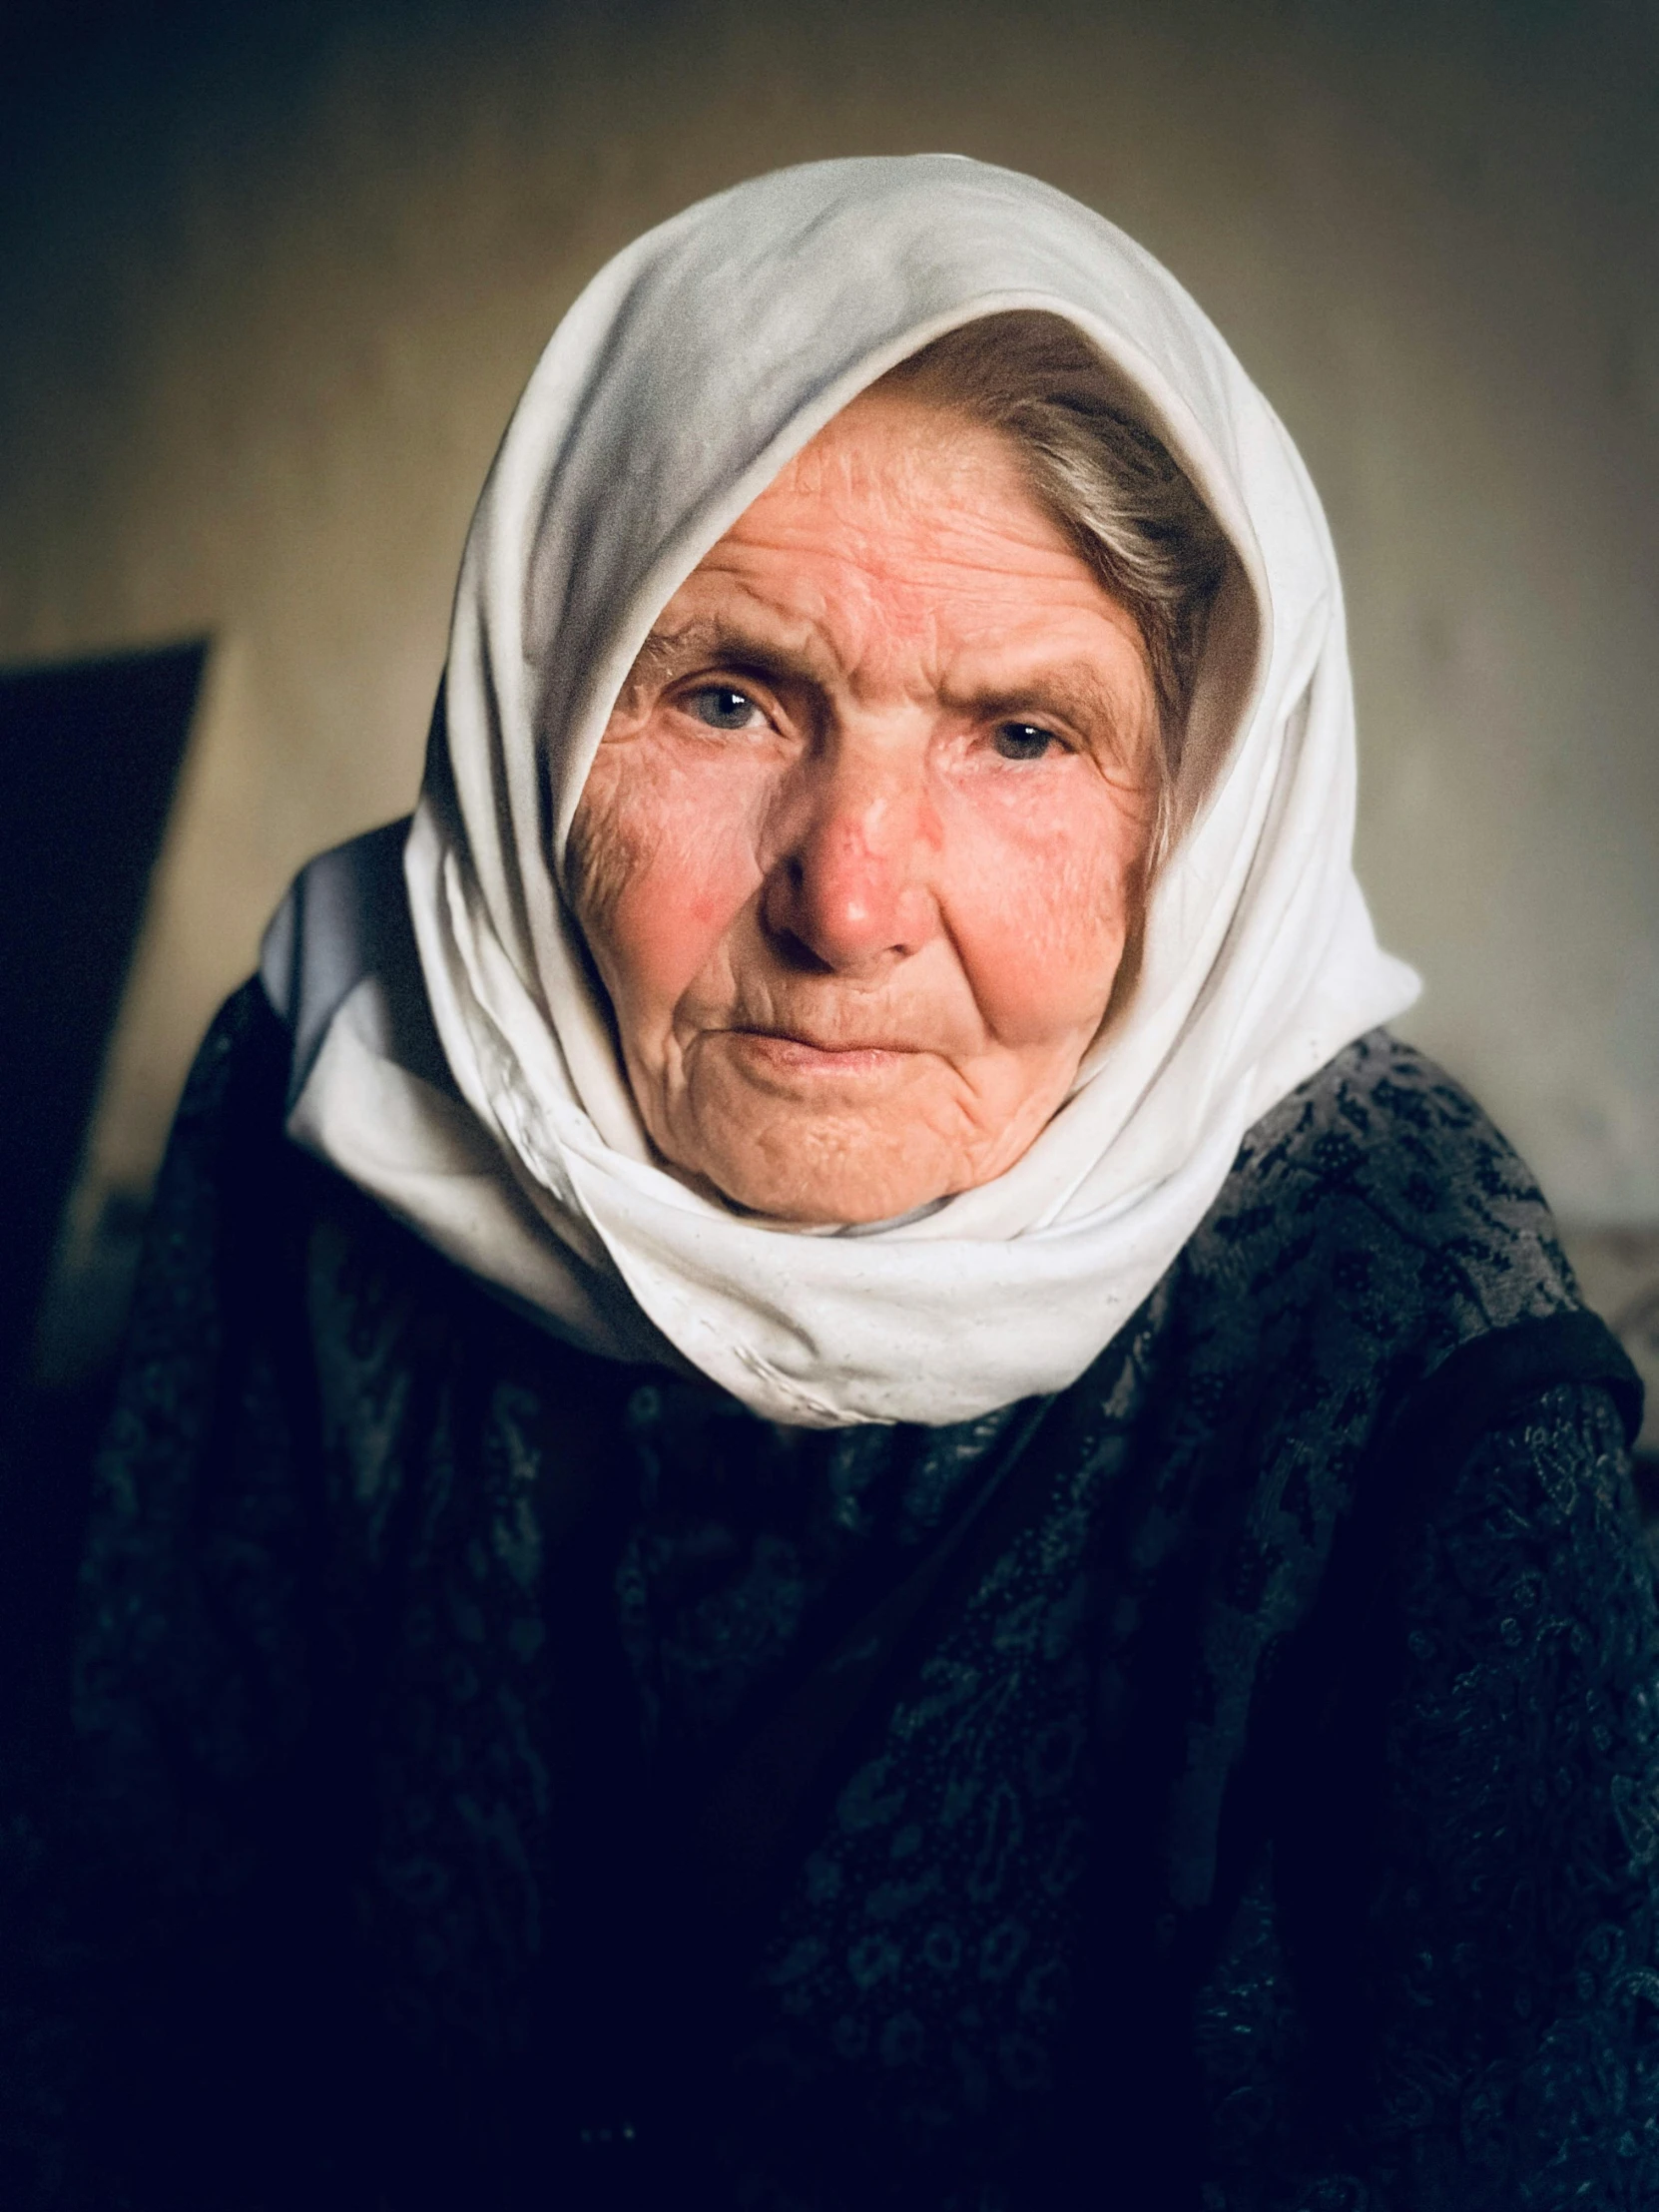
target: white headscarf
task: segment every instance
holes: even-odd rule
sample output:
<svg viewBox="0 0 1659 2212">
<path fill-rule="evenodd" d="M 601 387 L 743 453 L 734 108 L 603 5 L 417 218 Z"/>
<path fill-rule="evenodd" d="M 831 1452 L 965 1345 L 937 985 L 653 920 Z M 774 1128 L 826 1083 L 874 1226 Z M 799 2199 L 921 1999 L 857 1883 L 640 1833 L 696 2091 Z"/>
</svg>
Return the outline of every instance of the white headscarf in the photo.
<svg viewBox="0 0 1659 2212">
<path fill-rule="evenodd" d="M 691 209 L 630 246 L 597 276 L 554 333 L 512 420 L 471 525 L 458 588 L 439 721 L 403 863 L 423 985 L 447 1070 L 400 1045 L 399 980 L 354 901 L 368 842 L 312 863 L 267 940 L 267 987 L 297 1032 L 291 1132 L 456 1261 L 583 1346 L 619 1357 L 681 1357 L 766 1416 L 793 1423 L 951 1422 L 1076 1380 L 1163 1275 L 1216 1196 L 1245 1130 L 1343 1045 L 1412 1001 L 1416 978 L 1378 948 L 1351 862 L 1356 749 L 1340 580 L 1317 498 L 1285 430 L 1209 322 L 1168 274 L 1110 224 L 1039 182 L 952 156 L 830 162 L 760 178 Z M 622 1070 L 607 1011 L 560 884 L 566 836 L 609 711 L 656 615 L 704 554 L 822 424 L 890 366 L 949 327 L 1016 307 L 1066 316 L 1122 375 L 1126 402 L 1177 456 L 1227 532 L 1240 565 L 1211 629 L 1187 743 L 1208 791 L 1151 896 L 1140 980 L 1128 1009 L 1085 1060 L 1068 1100 L 1012 1170 L 916 1219 L 836 1235 L 766 1226 L 694 1193 L 656 1162 Z"/>
</svg>

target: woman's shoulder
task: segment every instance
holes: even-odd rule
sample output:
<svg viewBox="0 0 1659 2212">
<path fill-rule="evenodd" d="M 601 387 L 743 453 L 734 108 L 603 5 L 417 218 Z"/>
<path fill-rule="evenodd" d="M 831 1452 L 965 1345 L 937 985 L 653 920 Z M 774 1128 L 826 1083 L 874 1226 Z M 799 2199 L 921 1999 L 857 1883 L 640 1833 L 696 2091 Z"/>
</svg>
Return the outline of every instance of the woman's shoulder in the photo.
<svg viewBox="0 0 1659 2212">
<path fill-rule="evenodd" d="M 1248 1133 L 1235 1162 L 1234 1177 L 1258 1189 L 1290 1174 L 1301 1182 L 1394 1190 L 1417 1212 L 1479 1199 L 1537 1214 L 1548 1212 L 1531 1172 L 1468 1091 L 1422 1051 L 1380 1027 L 1355 1040 L 1263 1116 Z"/>
<path fill-rule="evenodd" d="M 293 1046 L 288 1029 L 275 1011 L 258 976 L 253 976 L 232 992 L 217 1011 L 192 1064 L 175 1118 L 174 1137 L 222 1123 L 229 1114 L 264 1125 L 281 1121 Z"/>
<path fill-rule="evenodd" d="M 1263 1436 L 1334 1471 L 1388 1437 L 1449 1448 L 1474 1441 L 1482 1426 L 1539 1390 L 1574 1381 L 1610 1386 L 1630 1428 L 1640 1390 L 1610 1332 L 1584 1306 L 1546 1204 L 1529 1170 L 1466 1091 L 1422 1053 L 1382 1030 L 1353 1042 L 1251 1128 L 1221 1191 L 1166 1284 L 1165 1323 L 1155 1336 L 1175 1356 L 1185 1404 L 1202 1397 L 1258 1423 Z"/>
<path fill-rule="evenodd" d="M 1332 1299 L 1358 1319 L 1370 1317 L 1390 1340 L 1413 1319 L 1433 1336 L 1454 1341 L 1570 1310 L 1581 1302 L 1548 1207 L 1529 1169 L 1466 1090 L 1418 1049 L 1379 1028 L 1356 1040 L 1272 1109 L 1248 1132 L 1221 1193 L 1187 1250 L 1191 1274 L 1235 1292 L 1245 1278 L 1258 1298 Z"/>
<path fill-rule="evenodd" d="M 186 1278 L 211 1250 L 247 1233 L 249 1209 L 274 1200 L 274 1167 L 282 1155 L 290 1040 L 256 978 L 249 980 L 226 1000 L 211 1024 L 192 1065 L 173 1123 L 152 1198 L 145 1264 L 140 1276 L 140 1307 L 158 1275 Z"/>
</svg>

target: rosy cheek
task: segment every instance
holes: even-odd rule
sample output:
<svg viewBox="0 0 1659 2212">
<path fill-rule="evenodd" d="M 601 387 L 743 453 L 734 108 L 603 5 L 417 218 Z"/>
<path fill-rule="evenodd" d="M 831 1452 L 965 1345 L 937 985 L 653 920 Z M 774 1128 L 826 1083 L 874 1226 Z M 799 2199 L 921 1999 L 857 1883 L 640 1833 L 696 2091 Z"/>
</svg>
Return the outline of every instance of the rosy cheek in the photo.
<svg viewBox="0 0 1659 2212">
<path fill-rule="evenodd" d="M 747 879 L 740 869 L 712 867 L 707 852 L 700 856 L 677 844 L 659 846 L 654 858 L 629 881 L 616 905 L 612 931 L 613 945 L 625 969 L 624 987 L 631 997 L 674 1002 L 708 964 L 743 902 Z"/>
<path fill-rule="evenodd" d="M 958 854 L 947 890 L 953 934 L 981 1013 L 1002 1042 L 1013 1047 L 1039 1045 L 1094 1025 L 1103 1014 L 1127 935 L 1132 871 L 1144 833 L 1135 813 L 1106 787 L 1070 788 L 1059 778 L 1043 790 L 1034 781 L 1026 802 L 1013 812 L 987 807 L 958 829 Z"/>
<path fill-rule="evenodd" d="M 671 749 L 654 747 L 649 754 L 626 752 L 592 801 L 602 813 L 615 892 L 598 928 L 589 928 L 602 969 L 620 1008 L 650 1028 L 667 1022 L 680 998 L 714 957 L 758 880 L 747 808 L 732 779 L 676 759 Z"/>
</svg>

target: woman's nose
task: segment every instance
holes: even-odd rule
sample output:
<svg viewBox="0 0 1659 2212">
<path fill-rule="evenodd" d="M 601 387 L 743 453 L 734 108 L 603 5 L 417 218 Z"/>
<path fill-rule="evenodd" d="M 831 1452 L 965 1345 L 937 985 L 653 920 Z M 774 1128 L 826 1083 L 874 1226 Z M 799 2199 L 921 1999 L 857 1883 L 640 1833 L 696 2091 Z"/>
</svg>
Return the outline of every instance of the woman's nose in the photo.
<svg viewBox="0 0 1659 2212">
<path fill-rule="evenodd" d="M 915 952 L 937 925 L 937 908 L 928 882 L 930 854 L 937 844 L 937 830 L 919 769 L 844 759 L 821 766 L 812 778 L 766 887 L 762 914 L 774 934 L 790 937 L 827 968 L 843 973 L 863 972 Z"/>
</svg>

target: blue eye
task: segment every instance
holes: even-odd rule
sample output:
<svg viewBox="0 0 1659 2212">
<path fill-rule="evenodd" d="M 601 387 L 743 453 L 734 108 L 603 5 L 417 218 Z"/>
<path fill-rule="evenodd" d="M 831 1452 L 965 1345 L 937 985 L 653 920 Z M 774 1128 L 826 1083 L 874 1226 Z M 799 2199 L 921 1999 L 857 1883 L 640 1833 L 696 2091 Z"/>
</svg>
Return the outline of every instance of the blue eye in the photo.
<svg viewBox="0 0 1659 2212">
<path fill-rule="evenodd" d="M 735 731 L 747 727 L 757 711 L 753 701 L 747 695 L 732 687 L 711 686 L 694 693 L 687 702 L 690 710 L 699 720 L 713 729 Z"/>
<path fill-rule="evenodd" d="M 1036 726 L 1020 722 L 1009 722 L 997 726 L 993 741 L 998 756 L 1009 761 L 1027 762 L 1042 759 L 1056 742 L 1050 733 Z"/>
</svg>

